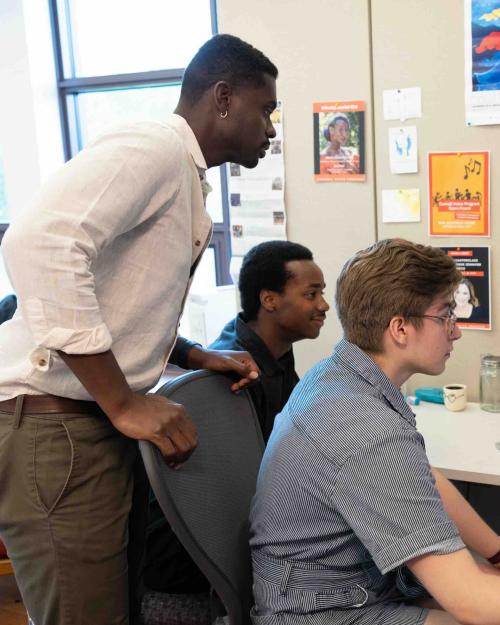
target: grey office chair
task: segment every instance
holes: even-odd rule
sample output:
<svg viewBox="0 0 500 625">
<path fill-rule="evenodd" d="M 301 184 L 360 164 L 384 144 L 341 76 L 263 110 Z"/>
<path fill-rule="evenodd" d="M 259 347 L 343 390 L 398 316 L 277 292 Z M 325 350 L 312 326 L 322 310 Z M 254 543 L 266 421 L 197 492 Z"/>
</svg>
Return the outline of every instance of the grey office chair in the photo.
<svg viewBox="0 0 500 625">
<path fill-rule="evenodd" d="M 254 493 L 259 466 L 264 449 L 264 444 L 258 420 L 251 400 L 246 390 L 235 396 L 230 389 L 232 381 L 227 376 L 206 371 L 194 371 L 181 376 L 167 383 L 156 392 L 184 405 L 197 427 L 199 443 L 191 458 L 177 471 L 171 470 L 165 463 L 158 449 L 150 443 L 141 441 L 140 448 L 153 491 L 172 529 L 205 576 L 224 605 L 230 625 L 247 625 L 250 621 L 249 612 L 253 602 L 251 586 L 251 565 L 248 541 L 248 518 L 251 499 Z"/>
</svg>

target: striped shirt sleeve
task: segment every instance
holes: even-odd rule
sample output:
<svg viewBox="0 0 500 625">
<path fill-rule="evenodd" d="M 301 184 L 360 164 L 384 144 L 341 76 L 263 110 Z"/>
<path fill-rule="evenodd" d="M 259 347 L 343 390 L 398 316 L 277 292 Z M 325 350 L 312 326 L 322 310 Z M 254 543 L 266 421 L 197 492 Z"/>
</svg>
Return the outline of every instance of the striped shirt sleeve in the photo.
<svg viewBox="0 0 500 625">
<path fill-rule="evenodd" d="M 436 554 L 450 553 L 465 547 L 459 536 L 458 530 L 445 511 L 434 481 L 426 455 L 421 435 L 413 430 L 394 430 L 381 433 L 348 457 L 338 471 L 332 493 L 333 503 L 370 553 L 379 570 L 384 574 L 415 557 L 429 553 Z"/>
</svg>

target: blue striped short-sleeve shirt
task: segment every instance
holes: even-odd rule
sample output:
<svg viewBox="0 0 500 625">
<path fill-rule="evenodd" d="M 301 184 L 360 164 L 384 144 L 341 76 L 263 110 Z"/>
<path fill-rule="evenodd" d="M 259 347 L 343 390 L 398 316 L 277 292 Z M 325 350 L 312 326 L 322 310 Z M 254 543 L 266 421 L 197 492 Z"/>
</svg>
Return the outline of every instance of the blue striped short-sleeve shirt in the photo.
<svg viewBox="0 0 500 625">
<path fill-rule="evenodd" d="M 303 614 L 339 607 L 343 609 L 365 605 L 383 589 L 387 590 L 402 575 L 403 563 L 419 555 L 449 553 L 464 548 L 457 529 L 445 512 L 430 469 L 422 436 L 416 430 L 415 417 L 400 391 L 374 362 L 357 346 L 343 340 L 338 343 L 332 356 L 322 361 L 310 370 L 296 388 L 276 422 L 263 459 L 251 512 L 251 545 L 254 570 L 255 614 Z M 321 599 L 323 589 L 327 589 L 328 600 Z M 398 586 L 405 593 L 404 578 Z"/>
</svg>

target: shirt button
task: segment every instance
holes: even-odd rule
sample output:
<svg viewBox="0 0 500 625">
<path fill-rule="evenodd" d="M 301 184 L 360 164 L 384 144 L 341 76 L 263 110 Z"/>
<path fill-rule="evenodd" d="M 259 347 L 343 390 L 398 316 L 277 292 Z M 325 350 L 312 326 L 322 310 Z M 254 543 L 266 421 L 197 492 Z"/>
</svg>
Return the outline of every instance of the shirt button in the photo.
<svg viewBox="0 0 500 625">
<path fill-rule="evenodd" d="M 196 246 L 200 246 L 201 245 L 201 241 L 200 240 L 196 240 L 195 243 Z"/>
</svg>

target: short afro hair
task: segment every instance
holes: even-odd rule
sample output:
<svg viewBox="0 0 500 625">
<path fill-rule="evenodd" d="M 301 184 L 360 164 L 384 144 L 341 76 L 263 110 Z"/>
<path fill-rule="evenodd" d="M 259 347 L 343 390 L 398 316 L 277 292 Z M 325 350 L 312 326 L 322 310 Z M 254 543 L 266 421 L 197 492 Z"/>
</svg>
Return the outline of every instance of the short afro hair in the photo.
<svg viewBox="0 0 500 625">
<path fill-rule="evenodd" d="M 297 243 L 279 240 L 273 240 L 256 245 L 244 256 L 239 277 L 239 288 L 243 315 L 246 321 L 250 321 L 256 319 L 261 306 L 260 297 L 261 290 L 266 289 L 281 293 L 285 288 L 287 282 L 293 275 L 286 267 L 287 262 L 303 260 L 313 261 L 313 254 L 308 248 Z"/>
<path fill-rule="evenodd" d="M 181 99 L 192 102 L 199 98 L 202 94 L 219 81 L 225 81 L 234 86 L 246 85 L 261 86 L 265 85 L 264 76 L 266 74 L 276 79 L 278 75 L 278 71 L 275 65 L 260 51 L 239 38 L 228 34 L 222 34 L 214 36 L 201 47 L 191 61 L 185 71 L 181 91 Z"/>
</svg>

